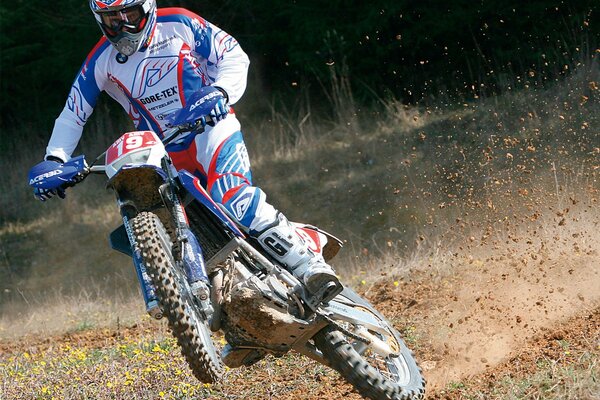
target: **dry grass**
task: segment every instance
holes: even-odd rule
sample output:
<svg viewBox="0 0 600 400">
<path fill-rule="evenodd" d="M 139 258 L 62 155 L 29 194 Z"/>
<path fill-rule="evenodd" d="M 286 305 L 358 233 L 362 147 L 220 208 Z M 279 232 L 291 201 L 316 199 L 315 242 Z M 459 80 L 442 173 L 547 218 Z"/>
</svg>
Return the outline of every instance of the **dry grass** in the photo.
<svg viewBox="0 0 600 400">
<path fill-rule="evenodd" d="M 253 367 L 227 371 L 224 382 L 212 385 L 199 383 L 191 374 L 174 339 L 169 336 L 161 323 L 147 323 L 134 334 L 126 330 L 116 334 L 114 330 L 97 329 L 93 339 L 83 334 L 64 338 L 51 345 L 34 346 L 0 357 L 0 394 L 11 399 L 141 399 L 154 398 L 177 399 L 216 398 L 238 399 L 297 398 L 304 393 L 318 392 L 320 383 L 337 380 L 334 372 L 316 363 L 297 356 L 289 355 L 278 359 L 268 358 Z M 263 382 L 258 385 L 256 375 L 260 375 Z"/>
<path fill-rule="evenodd" d="M 584 353 L 572 365 L 558 366 L 556 362 L 552 361 L 541 360 L 539 366 L 539 372 L 530 377 L 506 378 L 499 382 L 498 386 L 493 392 L 492 396 L 486 396 L 485 398 L 512 400 L 525 399 L 574 400 L 591 400 L 600 398 L 600 386 L 598 372 L 598 365 L 600 358 L 597 354 Z"/>
<path fill-rule="evenodd" d="M 406 270 L 415 265 L 445 265 L 446 247 L 468 237 L 480 238 L 516 213 L 521 217 L 544 202 L 559 209 L 567 207 L 578 188 L 597 188 L 600 111 L 597 61 L 593 59 L 569 78 L 548 89 L 507 94 L 501 97 L 451 104 L 443 103 L 407 107 L 396 101 L 383 102 L 385 112 L 373 120 L 368 112 L 359 113 L 360 127 L 331 122 L 322 127 L 306 97 L 299 97 L 297 106 L 289 109 L 273 108 L 272 117 L 257 125 L 249 121 L 246 125 L 247 139 L 254 162 L 255 182 L 268 193 L 270 201 L 292 219 L 315 224 L 346 240 L 346 247 L 334 263 L 339 273 L 352 282 L 363 281 L 354 277 L 389 268 Z M 77 295 L 79 289 L 109 277 L 115 287 L 123 286 L 128 279 L 135 280 L 129 260 L 109 249 L 105 238 L 120 222 L 110 193 L 102 189 L 102 179 L 92 178 L 68 194 L 66 202 L 52 201 L 42 205 L 32 199 L 27 188 L 27 200 L 20 195 L 1 203 L 5 212 L 17 202 L 25 211 L 34 206 L 45 215 L 41 218 L 10 222 L 0 227 L 0 278 L 3 283 L 0 304 L 19 299 L 48 290 Z M 82 149 L 90 155 L 110 138 L 99 133 L 114 131 L 114 126 L 103 126 L 103 119 L 97 119 L 92 131 L 83 138 Z M 331 89 L 331 93 L 343 92 L 346 83 L 340 78 L 340 87 Z M 441 258 L 442 262 L 435 264 L 425 260 Z M 368 259 L 373 256 L 378 266 Z"/>
<path fill-rule="evenodd" d="M 0 339 L 13 339 L 26 336 L 49 335 L 56 335 L 61 333 L 109 327 L 113 328 L 119 325 L 130 325 L 140 320 L 144 315 L 145 307 L 140 293 L 127 287 L 116 291 L 110 282 L 90 284 L 81 288 L 77 294 L 63 294 L 59 290 L 43 295 L 38 295 L 19 293 L 20 298 L 3 304 L 4 309 L 10 311 L 3 313 L 0 317 Z"/>
</svg>

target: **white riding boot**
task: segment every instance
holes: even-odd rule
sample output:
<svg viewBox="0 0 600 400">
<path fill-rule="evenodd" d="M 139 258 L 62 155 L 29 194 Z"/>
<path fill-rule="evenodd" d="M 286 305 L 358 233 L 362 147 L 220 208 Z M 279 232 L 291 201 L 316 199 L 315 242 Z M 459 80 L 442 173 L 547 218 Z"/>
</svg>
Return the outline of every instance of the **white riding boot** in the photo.
<svg viewBox="0 0 600 400">
<path fill-rule="evenodd" d="M 269 227 L 259 234 L 257 238 L 262 247 L 298 279 L 305 284 L 306 287 L 311 294 L 316 294 L 322 289 L 331 283 L 335 284 L 335 289 L 342 287 L 334 271 L 331 266 L 327 264 L 320 253 L 314 253 L 297 233 L 294 228 L 280 211 L 277 215 L 277 220 Z M 323 300 L 328 300 L 336 295 L 341 290 L 335 290 L 335 294 L 329 292 L 330 296 L 325 295 Z"/>
</svg>

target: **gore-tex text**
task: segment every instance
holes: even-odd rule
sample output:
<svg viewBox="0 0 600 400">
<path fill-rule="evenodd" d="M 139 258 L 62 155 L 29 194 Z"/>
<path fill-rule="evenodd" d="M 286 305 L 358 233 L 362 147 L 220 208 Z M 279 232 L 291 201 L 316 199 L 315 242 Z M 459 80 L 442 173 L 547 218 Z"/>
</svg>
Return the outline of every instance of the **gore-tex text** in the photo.
<svg viewBox="0 0 600 400">
<path fill-rule="evenodd" d="M 175 86 L 160 92 L 140 99 L 141 104 L 148 104 L 165 99 L 174 95 L 178 95 L 177 87 Z"/>
</svg>

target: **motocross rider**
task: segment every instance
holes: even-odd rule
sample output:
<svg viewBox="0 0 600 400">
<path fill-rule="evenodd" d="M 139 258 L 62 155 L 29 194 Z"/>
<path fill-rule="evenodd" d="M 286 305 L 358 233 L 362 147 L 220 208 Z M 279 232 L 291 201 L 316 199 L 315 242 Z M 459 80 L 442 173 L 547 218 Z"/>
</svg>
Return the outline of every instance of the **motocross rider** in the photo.
<svg viewBox="0 0 600 400">
<path fill-rule="evenodd" d="M 181 8 L 169 8 L 157 9 L 156 0 L 90 0 L 89 4 L 103 36 L 88 55 L 74 81 L 64 108 L 56 120 L 44 159 L 63 163 L 69 160 L 81 137 L 83 129 L 95 106 L 100 92 L 104 91 L 124 108 L 138 130 L 152 130 L 162 137 L 174 113 L 183 118 L 207 98 L 219 100 L 210 115 L 215 123 L 183 145 L 168 146 L 169 153 L 177 170 L 184 169 L 198 177 L 213 200 L 221 204 L 270 255 L 282 264 L 307 286 L 308 291 L 314 293 L 332 282 L 339 286 L 335 273 L 320 254 L 313 253 L 283 214 L 266 201 L 266 195 L 261 189 L 253 185 L 248 155 L 238 120 L 231 106 L 240 99 L 246 88 L 249 59 L 238 43 L 233 37 L 196 14 Z M 36 189 L 35 196 L 43 201 L 55 195 L 64 196 L 64 191 Z M 210 95 L 198 99 L 195 95 L 200 88 L 209 86 Z"/>
</svg>

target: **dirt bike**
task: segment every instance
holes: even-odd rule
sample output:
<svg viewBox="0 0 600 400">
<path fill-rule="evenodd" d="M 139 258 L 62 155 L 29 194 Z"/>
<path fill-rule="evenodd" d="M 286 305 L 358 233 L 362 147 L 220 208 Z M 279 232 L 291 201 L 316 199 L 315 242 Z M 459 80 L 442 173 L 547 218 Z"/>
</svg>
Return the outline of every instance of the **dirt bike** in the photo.
<svg viewBox="0 0 600 400">
<path fill-rule="evenodd" d="M 168 153 L 169 144 L 187 140 L 198 132 L 199 127 L 186 124 L 166 130 L 162 140 L 152 131 L 126 132 L 88 167 L 83 154 L 64 163 L 44 161 L 30 170 L 30 185 L 38 188 L 63 190 L 78 183 L 91 173 L 107 174 L 107 186 L 114 189 L 123 224 L 110 234 L 111 247 L 132 257 L 146 305 L 156 318 L 165 317 L 193 374 L 202 382 L 211 383 L 223 378 L 224 364 L 232 368 L 251 365 L 266 355 L 281 356 L 293 350 L 338 371 L 362 396 L 373 399 L 419 399 L 424 396 L 425 384 L 421 371 L 398 331 L 368 302 L 348 287 L 326 304 L 307 291 L 300 281 L 268 255 L 220 205 L 214 202 L 195 176 L 184 170 L 175 170 Z M 339 239 L 313 226 L 295 223 L 296 230 L 315 252 L 320 252 L 329 261 L 342 247 Z M 220 352 L 211 337 L 221 331 L 228 343 Z M 95 165 L 104 156 L 105 165 Z"/>
</svg>

